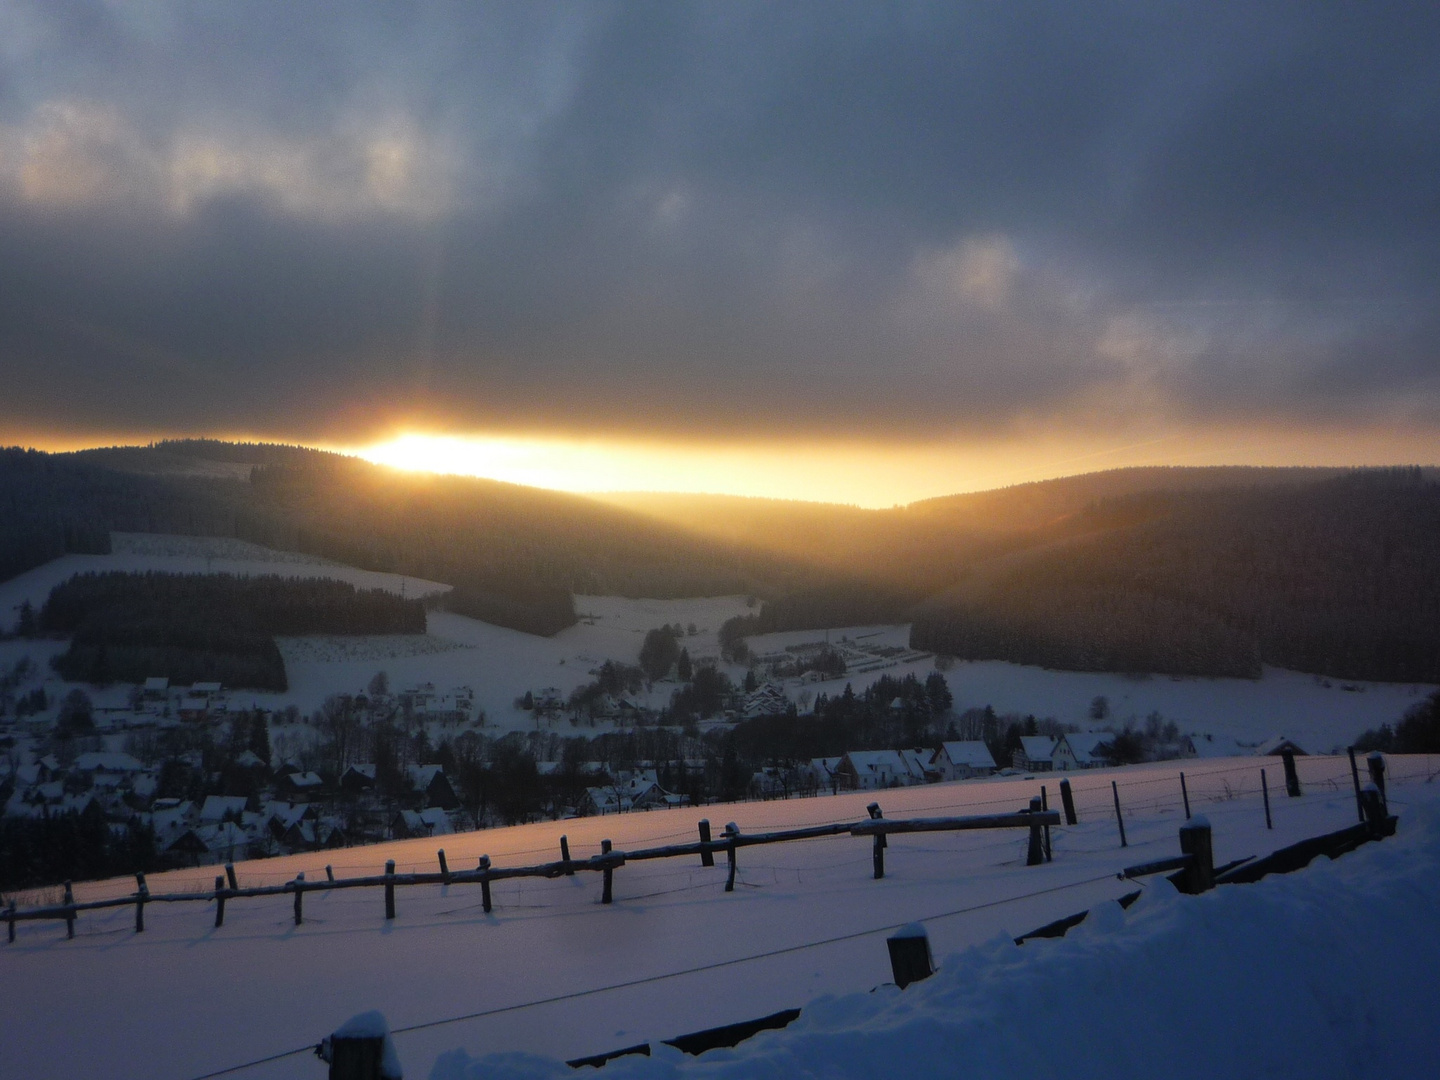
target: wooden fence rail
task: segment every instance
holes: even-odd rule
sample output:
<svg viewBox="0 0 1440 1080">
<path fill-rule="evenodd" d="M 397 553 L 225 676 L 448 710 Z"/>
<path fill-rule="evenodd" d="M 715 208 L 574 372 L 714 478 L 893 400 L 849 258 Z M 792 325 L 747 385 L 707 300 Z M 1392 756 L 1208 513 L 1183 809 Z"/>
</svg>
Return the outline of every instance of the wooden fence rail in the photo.
<svg viewBox="0 0 1440 1080">
<path fill-rule="evenodd" d="M 720 839 L 710 839 L 709 821 L 700 822 L 699 841 L 626 851 L 613 850 L 609 840 L 602 841 L 602 853 L 583 859 L 569 858 L 568 837 L 561 837 L 561 860 L 528 866 L 494 867 L 487 856 L 481 856 L 476 869 L 451 869 L 442 851 L 438 853 L 439 872 L 395 873 L 393 860 L 382 874 L 337 879 L 327 865 L 325 880 L 305 880 L 302 872 L 296 879 L 276 885 L 240 887 L 233 865 L 227 865 L 225 877 L 216 876 L 214 889 L 202 892 L 150 893 L 139 876 L 137 892 L 126 896 L 82 902 L 73 901 L 70 883 L 66 882 L 66 903 L 19 910 L 13 903 L 0 914 L 7 922 L 10 942 L 15 941 L 15 924 L 20 921 L 63 919 L 71 929 L 78 912 L 136 906 L 136 932 L 144 932 L 143 911 L 146 904 L 194 902 L 216 903 L 216 926 L 223 925 L 225 903 L 234 899 L 288 895 L 294 898 L 295 924 L 301 924 L 303 893 L 361 888 L 385 888 L 386 918 L 395 918 L 394 889 L 401 886 L 481 884 L 486 912 L 491 910 L 490 883 L 517 878 L 556 878 L 582 871 L 601 872 L 605 878 L 602 903 L 611 903 L 613 872 L 629 862 L 700 856 L 703 865 L 714 866 L 713 854 L 726 853 L 730 872 L 725 891 L 732 891 L 739 848 L 839 836 L 874 837 L 877 849 L 875 877 L 883 877 L 883 843 L 890 834 L 1024 828 L 1036 835 L 1042 827 L 1060 824 L 1059 813 L 1038 810 L 964 817 L 888 819 L 879 816 L 879 806 L 872 803 L 870 819 L 746 835 L 731 822 Z"/>
</svg>

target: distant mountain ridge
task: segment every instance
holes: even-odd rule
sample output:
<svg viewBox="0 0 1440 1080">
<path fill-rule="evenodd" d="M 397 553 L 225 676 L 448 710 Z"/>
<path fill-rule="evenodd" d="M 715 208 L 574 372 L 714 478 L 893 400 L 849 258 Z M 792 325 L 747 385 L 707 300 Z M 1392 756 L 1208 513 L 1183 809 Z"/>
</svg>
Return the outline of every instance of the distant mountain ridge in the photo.
<svg viewBox="0 0 1440 1080">
<path fill-rule="evenodd" d="M 594 499 L 485 480 L 398 472 L 339 455 L 295 447 L 188 440 L 59 455 L 13 450 L 0 452 L 0 561 L 2 578 L 69 551 L 108 551 L 109 530 L 226 536 L 449 583 L 452 609 L 529 632 L 551 634 L 575 621 L 572 592 L 664 597 L 750 593 L 765 599 L 748 632 L 911 620 L 915 646 L 970 659 L 1004 659 L 1073 669 L 1254 676 L 1266 662 L 1345 678 L 1440 682 L 1440 486 L 1435 469 L 1149 468 L 1115 470 L 930 500 L 888 510 L 707 495 L 620 494 Z"/>
</svg>

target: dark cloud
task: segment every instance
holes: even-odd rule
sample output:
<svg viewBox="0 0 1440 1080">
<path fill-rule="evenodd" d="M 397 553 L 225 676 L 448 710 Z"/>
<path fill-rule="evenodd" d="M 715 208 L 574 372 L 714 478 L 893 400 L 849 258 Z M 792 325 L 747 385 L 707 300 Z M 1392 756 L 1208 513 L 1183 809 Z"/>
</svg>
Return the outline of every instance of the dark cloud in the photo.
<svg viewBox="0 0 1440 1080">
<path fill-rule="evenodd" d="M 683 4 L 324 7 L 72 3 L 8 5 L 0 26 L 0 424 L 18 429 L 239 431 L 356 441 L 398 416 L 487 428 L 759 434 L 785 430 L 934 435 L 1077 410 L 1219 422 L 1439 421 L 1440 81 L 1435 80 L 1440 14 L 1432 5 L 842 5 Z"/>
</svg>

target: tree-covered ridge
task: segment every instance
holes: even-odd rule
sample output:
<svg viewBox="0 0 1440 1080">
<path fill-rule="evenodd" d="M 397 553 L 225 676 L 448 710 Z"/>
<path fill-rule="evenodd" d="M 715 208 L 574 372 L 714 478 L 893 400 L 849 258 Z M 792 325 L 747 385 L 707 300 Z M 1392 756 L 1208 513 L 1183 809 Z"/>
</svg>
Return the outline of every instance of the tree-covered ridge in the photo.
<svg viewBox="0 0 1440 1080">
<path fill-rule="evenodd" d="M 424 634 L 427 621 L 422 603 L 378 590 L 363 590 L 335 580 L 190 574 L 108 572 L 79 575 L 53 588 L 36 621 L 39 632 L 72 636 L 70 648 L 54 662 L 66 679 L 99 683 L 142 680 L 159 674 L 178 682 L 212 681 L 260 689 L 283 690 L 287 687 L 284 666 L 273 637 L 312 634 Z"/>
<path fill-rule="evenodd" d="M 1362 472 L 1304 487 L 1126 498 L 1092 508 L 1091 517 L 1134 513 L 1137 524 L 1098 531 L 1082 541 L 1037 553 L 993 574 L 989 580 L 928 602 L 917 614 L 911 644 L 968 659 L 1006 659 L 1077 670 L 1125 670 L 1207 675 L 1258 675 L 1261 663 L 1353 679 L 1440 682 L 1440 487 L 1416 469 Z"/>
</svg>

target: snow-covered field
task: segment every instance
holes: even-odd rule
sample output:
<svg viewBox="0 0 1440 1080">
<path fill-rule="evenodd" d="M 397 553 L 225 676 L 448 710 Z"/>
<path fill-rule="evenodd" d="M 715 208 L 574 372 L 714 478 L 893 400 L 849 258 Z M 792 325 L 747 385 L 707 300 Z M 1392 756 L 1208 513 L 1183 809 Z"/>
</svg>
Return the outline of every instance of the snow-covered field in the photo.
<svg viewBox="0 0 1440 1080">
<path fill-rule="evenodd" d="M 655 601 L 579 595 L 580 623 L 547 640 L 444 612 L 431 613 L 427 636 L 281 639 L 291 690 L 283 695 L 241 691 L 232 695 L 232 706 L 299 707 L 308 713 L 334 692 L 359 692 L 377 670 L 385 670 L 396 688 L 432 683 L 440 693 L 469 685 L 493 732 L 533 728 L 534 716 L 513 706 L 525 692 L 553 686 L 563 695 L 592 679 L 590 672 L 607 659 L 635 663 L 646 630 L 666 623 L 697 627 L 683 642 L 694 658 L 719 657 L 717 633 L 725 619 L 750 611 L 740 596 Z M 999 713 L 1033 714 L 1087 727 L 1090 704 L 1099 695 L 1110 702 L 1109 724 L 1143 720 L 1153 712 L 1177 723 L 1182 730 L 1253 743 L 1283 733 L 1314 753 L 1347 745 L 1362 730 L 1395 720 L 1435 688 L 1429 685 L 1348 683 L 1269 668 L 1260 680 L 1147 677 L 1053 671 L 999 662 L 958 662 L 945 671 L 958 709 L 990 705 Z M 226 539 L 114 534 L 115 553 L 108 556 L 65 556 L 0 585 L 0 621 L 10 623 L 23 599 L 38 607 L 54 585 L 83 570 L 157 570 L 331 577 L 418 597 L 445 590 L 446 586 L 421 579 L 367 571 Z M 906 646 L 909 628 L 903 625 L 792 632 L 750 638 L 753 653 L 782 652 L 788 646 L 831 639 L 866 648 Z M 855 672 L 829 682 L 785 688 L 803 709 L 819 693 L 840 694 L 848 681 L 858 692 L 883 675 L 928 675 L 936 663 L 929 657 Z M 27 653 L 41 665 L 60 648 L 54 643 L 0 642 L 0 664 L 11 664 Z M 101 706 L 123 705 L 126 686 L 91 692 Z M 649 705 L 665 706 L 675 685 L 662 681 L 648 694 Z M 723 665 L 735 681 L 744 678 L 741 666 Z M 567 721 L 555 727 L 562 734 L 577 733 Z M 55 683 L 55 698 L 66 688 Z"/>
<path fill-rule="evenodd" d="M 407 1076 L 450 1080 L 572 1075 L 557 1061 L 804 1006 L 796 1027 L 702 1059 L 628 1059 L 607 1065 L 606 1075 L 954 1076 L 958 1059 L 985 1076 L 1431 1076 L 1435 970 L 1440 962 L 1440 794 L 1430 779 L 1440 760 L 1392 758 L 1392 808 L 1401 815 L 1400 837 L 1295 876 L 1183 898 L 1152 879 L 1145 899 L 1127 914 L 1104 903 L 1135 887 L 1112 877 L 1121 867 L 1176 853 L 1181 798 L 1175 763 L 1072 775 L 1082 824 L 1054 830 L 1054 862 L 1026 868 L 1023 833 L 926 834 L 892 838 L 884 881 L 871 880 L 869 841 L 842 837 L 741 850 L 737 891 L 723 893 L 724 864 L 704 870 L 695 858 L 630 864 L 615 872 L 615 904 L 600 906 L 598 875 L 496 883 L 494 913 L 483 914 L 476 886 L 400 888 L 397 919 L 387 924 L 378 888 L 306 895 L 304 926 L 294 927 L 288 897 L 231 901 L 219 930 L 207 902 L 150 906 L 144 935 L 133 934 L 131 908 L 81 915 L 73 942 L 58 923 L 21 923 L 16 944 L 1 947 L 5 1074 L 40 1079 L 89 1075 L 183 1080 L 312 1044 L 354 1014 L 378 1007 L 397 1029 L 478 1013 L 474 1018 L 396 1034 Z M 1301 758 L 1302 799 L 1274 798 L 1275 831 L 1267 832 L 1257 792 L 1262 763 L 1279 789 L 1277 760 L 1188 762 L 1191 802 L 1213 823 L 1217 864 L 1352 824 L 1356 814 L 1345 760 Z M 1038 791 L 1039 781 L 1017 778 L 708 808 L 717 827 L 732 818 L 746 831 L 857 819 L 873 797 L 893 817 L 1016 809 Z M 623 849 L 693 837 L 699 809 L 532 825 L 443 838 L 452 869 L 488 853 L 499 866 L 553 859 L 564 831 L 577 858 L 595 853 L 603 836 Z M 913 920 L 926 924 L 942 973 L 907 992 L 869 990 L 889 980 L 885 932 Z M 435 841 L 410 841 L 329 853 L 337 876 L 373 873 L 390 857 L 401 866 L 435 868 Z M 240 865 L 241 884 L 325 876 L 323 853 Z M 1002 939 L 1098 904 L 1090 924 L 1063 941 L 1007 945 Z M 303 1052 L 234 1074 L 250 1078 L 319 1077 L 323 1066 Z M 152 892 L 210 885 L 214 867 L 152 877 Z M 1120 781 L 1130 846 L 1119 848 L 1109 781 Z M 131 882 L 80 886 L 80 898 L 127 892 Z M 542 1055 L 540 1060 L 466 1063 L 493 1053 Z"/>
</svg>

